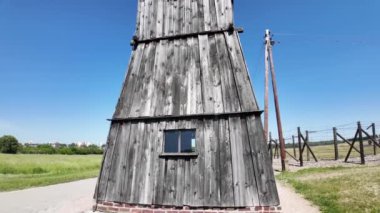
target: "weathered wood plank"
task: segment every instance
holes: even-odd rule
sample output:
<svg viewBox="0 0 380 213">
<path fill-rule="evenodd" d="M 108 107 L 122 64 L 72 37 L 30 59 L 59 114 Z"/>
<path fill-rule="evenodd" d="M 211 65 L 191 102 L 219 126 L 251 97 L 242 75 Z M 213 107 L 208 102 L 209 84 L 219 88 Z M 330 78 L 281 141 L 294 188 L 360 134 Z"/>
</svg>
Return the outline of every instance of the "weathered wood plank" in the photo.
<svg viewBox="0 0 380 213">
<path fill-rule="evenodd" d="M 208 37 L 207 35 L 203 35 L 198 37 L 199 39 L 199 45 L 201 68 L 201 73 L 202 91 L 204 108 L 204 112 L 207 113 L 211 113 L 215 111 L 214 108 L 214 100 L 212 76 L 210 76 L 209 65 L 210 58 L 209 57 L 209 50 Z"/>
<path fill-rule="evenodd" d="M 213 36 L 209 36 L 209 66 L 208 70 L 209 74 L 208 75 L 210 79 L 210 89 L 212 90 L 213 96 L 212 94 L 214 105 L 213 103 L 215 113 L 220 113 L 225 111 L 223 107 L 222 91 L 221 84 L 221 78 L 219 69 L 219 65 L 220 61 L 219 61 L 216 43 L 215 35 L 211 35 Z M 205 87 L 203 88 L 206 88 L 206 84 Z"/>
<path fill-rule="evenodd" d="M 145 49 L 145 44 L 142 44 L 138 46 L 136 50 L 132 52 L 132 56 L 124 83 L 122 91 L 113 117 L 121 117 L 125 116 L 125 117 L 129 114 L 132 103 L 133 96 L 133 92 L 135 85 L 142 60 Z"/>
<path fill-rule="evenodd" d="M 155 159 L 156 159 L 154 167 L 154 187 L 153 192 L 154 196 L 152 200 L 152 203 L 156 205 L 162 205 L 163 203 L 164 191 L 164 181 L 166 170 L 166 160 L 163 158 L 159 158 L 159 154 L 163 152 L 164 141 L 163 140 L 164 129 L 166 129 L 166 122 L 160 122 L 158 125 L 158 133 L 156 145 L 155 147 L 156 155 Z"/>
<path fill-rule="evenodd" d="M 115 147 L 115 141 L 116 141 L 119 129 L 119 124 L 111 124 L 110 130 L 107 141 L 106 145 L 107 145 L 104 162 L 105 163 L 101 166 L 103 167 L 100 176 L 97 192 L 97 196 L 98 200 L 105 200 L 106 198 L 107 184 L 111 166 L 112 166 L 112 162 L 113 154 Z"/>
<path fill-rule="evenodd" d="M 116 202 L 122 201 L 121 195 L 122 193 L 120 189 L 123 183 L 123 179 L 119 178 L 123 176 L 125 171 L 123 169 L 125 158 L 125 150 L 127 150 L 128 145 L 129 141 L 124 138 L 129 138 L 130 132 L 130 125 L 131 124 L 127 123 L 125 124 L 121 124 L 120 126 L 120 130 L 118 134 L 117 140 L 115 145 L 115 149 L 113 155 L 113 163 L 110 172 L 110 177 L 108 183 L 106 200 L 111 201 L 118 201 Z"/>
<path fill-rule="evenodd" d="M 246 68 L 244 58 L 243 60 L 242 52 L 240 48 L 237 40 L 236 33 L 229 34 L 228 32 L 224 33 L 229 54 L 231 65 L 232 63 L 234 77 L 239 96 L 241 107 L 243 111 L 248 110 L 256 110 L 258 109 L 253 92 L 251 83 L 249 79 L 248 72 Z"/>
<path fill-rule="evenodd" d="M 203 0 L 203 12 L 204 22 L 203 20 L 204 24 L 204 30 L 207 31 L 211 30 L 212 29 L 211 22 L 210 5 L 210 1 L 214 1 L 212 0 Z"/>
<path fill-rule="evenodd" d="M 139 91 L 140 101 L 140 106 L 135 106 L 138 112 L 138 115 L 143 116 L 148 116 L 152 115 L 151 111 L 152 105 L 152 101 L 155 96 L 155 78 L 154 80 L 155 72 L 155 62 L 156 62 L 155 58 L 157 55 L 156 46 L 157 48 L 157 43 L 150 43 L 151 47 L 152 46 L 149 50 L 148 60 L 146 61 L 144 73 L 142 81 L 143 81 L 143 85 L 141 91 Z"/>
<path fill-rule="evenodd" d="M 173 91 L 173 87 L 174 77 L 173 73 L 174 69 L 174 62 L 175 64 L 174 57 L 174 41 L 168 41 L 168 44 L 166 57 L 165 80 L 165 91 L 163 107 L 164 115 L 172 115 L 173 111 L 173 95 L 174 97 Z"/>
<path fill-rule="evenodd" d="M 225 10 L 226 21 L 226 25 L 227 27 L 233 24 L 234 20 L 233 22 L 233 11 L 232 0 L 225 0 L 226 5 Z"/>
<path fill-rule="evenodd" d="M 215 0 L 209 0 L 209 8 L 210 18 L 211 30 L 217 30 L 218 28 L 217 18 L 216 7 L 215 2 L 216 4 Z"/>
<path fill-rule="evenodd" d="M 262 130 L 263 129 L 260 118 L 252 116 L 247 117 L 247 122 L 248 132 L 252 154 L 252 159 L 255 167 L 255 177 L 257 182 L 257 186 L 260 205 L 265 206 L 274 206 L 279 205 L 279 200 L 275 181 L 271 163 L 269 155 L 267 145 L 264 138 L 264 134 Z"/>
<path fill-rule="evenodd" d="M 205 157 L 205 161 L 204 198 L 205 205 L 209 207 L 215 207 L 220 206 L 220 176 L 219 163 L 218 163 L 220 155 L 219 150 L 219 140 L 218 135 L 219 137 L 219 131 L 218 120 L 206 120 L 205 123 L 204 129 Z"/>
<path fill-rule="evenodd" d="M 204 129 L 204 125 L 203 120 L 196 120 L 195 123 L 197 132 L 196 133 L 196 150 L 198 154 L 198 158 L 193 159 L 189 160 L 191 161 L 191 169 L 190 167 L 191 173 L 191 194 L 190 192 L 191 197 L 189 199 L 189 203 L 193 206 L 204 206 L 204 192 L 205 170 L 205 152 Z"/>
<path fill-rule="evenodd" d="M 256 172 L 255 174 L 255 169 L 258 165 L 256 164 L 261 164 L 257 161 L 253 161 L 253 157 L 251 151 L 250 142 L 248 134 L 247 122 L 245 118 L 240 119 L 241 123 L 241 127 L 242 149 L 242 154 L 244 162 L 245 184 L 245 192 L 246 204 L 249 206 L 256 206 L 260 204 L 259 199 L 256 178 L 255 179 Z"/>
<path fill-rule="evenodd" d="M 234 200 L 234 187 L 232 171 L 232 158 L 231 153 L 230 134 L 228 122 L 228 119 L 219 119 L 219 142 L 220 158 L 219 162 L 220 174 L 220 205 L 223 207 L 230 207 L 235 206 Z"/>
<path fill-rule="evenodd" d="M 244 167 L 244 159 L 242 155 L 243 151 L 242 137 L 241 132 L 241 127 L 240 118 L 229 118 L 229 124 L 230 134 L 231 146 L 232 166 L 232 170 L 234 185 L 234 199 L 235 207 L 243 207 L 247 204 L 246 200 L 245 183 L 246 182 L 245 177 L 246 177 Z"/>
<path fill-rule="evenodd" d="M 177 159 L 173 159 L 169 158 L 170 159 L 166 159 L 165 174 L 164 181 L 160 184 L 164 184 L 163 200 L 162 204 L 165 205 L 171 205 L 175 204 L 176 198 L 176 185 L 177 177 L 176 179 L 177 169 Z M 176 129 L 176 122 L 172 121 L 168 122 L 167 123 L 166 129 Z"/>
<path fill-rule="evenodd" d="M 240 112 L 241 110 L 240 106 L 240 102 L 234 77 L 233 72 L 229 58 L 226 46 L 225 39 L 223 35 L 216 35 L 217 50 L 219 66 L 221 81 L 222 96 L 223 102 L 223 107 L 225 112 Z"/>
</svg>

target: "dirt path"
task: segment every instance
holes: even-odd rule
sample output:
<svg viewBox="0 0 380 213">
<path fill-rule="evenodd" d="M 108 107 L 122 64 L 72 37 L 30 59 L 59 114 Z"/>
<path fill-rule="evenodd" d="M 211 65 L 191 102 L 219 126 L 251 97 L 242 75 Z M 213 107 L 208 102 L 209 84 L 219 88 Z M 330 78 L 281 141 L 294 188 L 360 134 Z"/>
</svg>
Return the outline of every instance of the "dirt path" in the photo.
<svg viewBox="0 0 380 213">
<path fill-rule="evenodd" d="M 10 192 L 6 192 L 0 193 L 0 212 L 25 213 L 87 213 L 92 212 L 91 210 L 93 203 L 92 197 L 97 179 L 88 179 L 86 180 L 79 181 L 43 187 L 42 187 Z M 284 213 L 302 213 L 306 212 L 309 213 L 315 213 L 319 212 L 317 208 L 311 206 L 310 202 L 307 201 L 297 194 L 291 189 L 278 182 L 277 185 L 280 196 L 281 204 Z"/>
</svg>

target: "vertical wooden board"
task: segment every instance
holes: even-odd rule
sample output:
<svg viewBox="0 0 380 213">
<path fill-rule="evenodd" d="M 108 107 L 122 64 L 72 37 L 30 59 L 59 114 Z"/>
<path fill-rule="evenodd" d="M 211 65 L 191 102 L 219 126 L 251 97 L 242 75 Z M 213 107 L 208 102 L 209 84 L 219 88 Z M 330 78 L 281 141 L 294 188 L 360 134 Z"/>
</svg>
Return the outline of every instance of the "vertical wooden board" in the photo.
<svg viewBox="0 0 380 213">
<path fill-rule="evenodd" d="M 205 23 L 204 5 L 204 0 L 197 0 L 197 5 L 198 11 L 197 9 L 198 15 L 198 28 L 197 32 L 201 32 L 206 30 Z M 194 11 L 193 13 L 195 13 Z"/>
<path fill-rule="evenodd" d="M 142 137 L 142 133 L 143 123 L 133 122 L 131 125 L 130 147 L 129 148 L 127 158 L 129 166 L 126 171 L 125 177 L 124 180 L 124 184 L 122 185 L 123 189 L 126 193 L 125 194 L 125 198 L 122 199 L 128 203 L 134 203 L 134 197 L 136 193 L 135 191 L 136 189 L 135 181 L 136 177 L 136 167 L 138 163 L 140 147 L 139 138 Z"/>
<path fill-rule="evenodd" d="M 155 94 L 152 98 L 152 101 L 150 113 L 154 115 L 155 116 L 159 116 L 164 114 L 165 98 L 165 91 L 166 75 L 167 69 L 166 71 L 167 63 L 167 57 L 168 41 L 164 40 L 159 43 L 156 53 L 156 59 L 154 71 L 154 88 Z"/>
<path fill-rule="evenodd" d="M 182 73 L 180 69 L 183 67 L 183 59 L 181 55 L 181 48 L 182 50 L 181 44 L 181 40 L 176 39 L 178 40 L 174 40 L 174 54 L 172 64 L 172 69 L 171 74 L 173 78 L 172 84 L 170 86 L 171 99 L 172 107 L 172 115 L 180 115 L 180 98 L 182 81 L 182 77 L 181 75 Z"/>
<path fill-rule="evenodd" d="M 250 116 L 247 119 L 247 125 L 249 138 L 253 160 L 255 168 L 256 179 L 258 188 L 258 194 L 261 207 L 262 206 L 274 206 L 279 205 L 279 200 L 277 192 L 276 184 L 270 159 L 267 145 L 265 142 L 262 124 L 261 123 L 260 117 Z"/>
<path fill-rule="evenodd" d="M 174 0 L 170 0 L 168 1 L 169 5 L 168 6 L 169 10 L 168 17 L 169 20 L 168 29 L 169 27 L 168 31 L 168 35 L 170 36 L 174 35 L 174 31 L 175 25 L 174 21 L 175 15 L 174 4 Z"/>
<path fill-rule="evenodd" d="M 158 12 L 158 2 L 161 0 L 152 0 L 151 5 L 152 3 L 152 6 L 150 12 L 150 29 L 150 33 L 149 37 L 152 38 L 156 38 L 156 27 Z"/>
<path fill-rule="evenodd" d="M 153 190 L 150 179 L 151 179 L 152 161 L 153 153 L 152 140 L 153 134 L 152 136 L 154 126 L 153 123 L 146 123 L 145 126 L 144 136 L 142 142 L 141 140 L 142 146 L 140 166 L 137 168 L 141 170 L 141 171 L 139 175 L 138 180 L 140 195 L 138 201 L 140 204 L 144 204 L 146 205 L 151 204 L 151 193 Z"/>
<path fill-rule="evenodd" d="M 148 145 L 150 154 L 148 162 L 149 164 L 149 168 L 146 173 L 148 174 L 149 178 L 145 181 L 145 185 L 144 192 L 145 198 L 144 203 L 149 204 L 153 204 L 155 180 L 156 168 L 157 164 L 159 160 L 159 155 L 161 151 L 159 146 L 158 145 L 158 141 L 160 140 L 161 136 L 159 130 L 159 123 L 157 122 L 152 122 L 150 128 L 150 133 L 149 140 L 147 140 Z"/>
<path fill-rule="evenodd" d="M 183 1 L 184 0 L 178 1 L 179 0 L 174 0 L 173 3 L 173 35 L 177 35 L 181 34 L 181 28 L 180 30 L 181 25 L 180 16 L 181 14 L 180 5 Z"/>
<path fill-rule="evenodd" d="M 115 142 L 118 134 L 119 128 L 119 124 L 117 123 L 113 123 L 115 124 L 111 124 L 110 130 L 107 141 L 106 145 L 107 145 L 106 151 L 104 155 L 104 161 L 102 166 L 102 170 L 99 177 L 99 181 L 97 192 L 97 196 L 96 196 L 98 200 L 104 200 L 106 199 L 106 195 L 108 178 L 110 173 L 110 169 L 112 165 L 112 160 L 113 154 L 115 147 Z"/>
<path fill-rule="evenodd" d="M 164 1 L 166 0 L 156 0 L 157 2 L 157 8 L 156 25 L 156 33 L 155 37 L 161 37 L 163 36 L 164 20 Z"/>
<path fill-rule="evenodd" d="M 195 70 L 194 68 L 193 73 L 195 80 L 195 92 L 196 105 L 195 109 L 196 113 L 194 114 L 200 114 L 205 112 L 204 107 L 205 103 L 204 105 L 203 99 L 204 100 L 203 96 L 201 67 L 201 61 L 199 49 L 200 49 L 199 40 L 198 38 L 194 38 L 194 44 L 192 47 L 192 60 L 194 60 L 195 66 Z"/>
<path fill-rule="evenodd" d="M 232 168 L 233 179 L 234 183 L 234 197 L 235 207 L 246 207 L 245 186 L 245 181 L 246 183 L 245 176 L 246 178 L 244 167 L 244 159 L 242 155 L 243 151 L 241 128 L 240 118 L 236 117 L 230 117 L 229 120 L 230 137 L 231 143 Z"/>
<path fill-rule="evenodd" d="M 176 35 L 183 34 L 185 33 L 185 0 L 180 0 L 182 1 L 177 1 L 177 6 L 178 4 L 177 11 L 177 16 L 178 18 L 176 26 L 179 28 L 177 29 L 176 30 Z"/>
<path fill-rule="evenodd" d="M 208 36 L 206 35 L 200 35 L 202 36 L 198 36 L 199 40 L 199 44 L 201 72 L 201 77 L 202 91 L 204 108 L 204 112 L 207 113 L 214 113 L 215 111 L 214 103 L 213 84 L 213 80 L 212 82 L 213 77 L 210 72 L 209 68 L 210 60 L 209 54 L 210 50 L 210 47 L 208 41 Z"/>
<path fill-rule="evenodd" d="M 199 14 L 200 12 L 198 6 L 198 1 L 200 0 L 191 0 L 191 13 L 188 15 L 190 16 L 188 21 L 191 23 L 190 26 L 190 32 L 195 33 L 200 31 L 199 29 L 199 25 L 200 19 Z"/>
<path fill-rule="evenodd" d="M 156 47 L 156 43 L 152 41 L 149 45 L 147 49 L 144 53 L 143 64 L 141 65 L 138 77 L 138 81 L 136 82 L 138 86 L 134 90 L 135 92 L 133 97 L 133 101 L 131 109 L 129 116 L 133 117 L 137 117 L 141 116 L 146 115 L 145 111 L 149 111 L 150 107 L 150 97 L 153 91 L 149 91 L 149 85 L 153 83 L 153 79 L 152 78 L 153 72 L 152 72 L 154 65 Z"/>
<path fill-rule="evenodd" d="M 185 4 L 184 2 L 185 7 L 184 18 L 183 23 L 184 21 L 184 28 L 183 33 L 186 34 L 193 33 L 192 28 L 192 16 L 191 18 L 192 10 L 192 4 L 193 0 L 184 0 Z"/>
<path fill-rule="evenodd" d="M 190 178 L 191 176 L 191 181 L 190 185 L 191 187 L 189 200 L 190 206 L 204 206 L 205 203 L 204 198 L 204 192 L 205 170 L 205 153 L 204 130 L 204 120 L 197 120 L 193 122 L 195 122 L 196 128 L 196 150 L 198 154 L 198 158 L 191 159 L 191 167 L 190 169 L 191 173 Z"/>
<path fill-rule="evenodd" d="M 233 14 L 233 6 L 232 1 L 234 0 L 224 0 L 225 2 L 225 11 L 226 23 L 226 27 L 227 27 L 233 24 L 234 23 L 233 19 L 234 21 Z"/>
<path fill-rule="evenodd" d="M 160 159 L 159 154 L 163 152 L 164 141 L 163 140 L 164 130 L 166 127 L 166 122 L 160 122 L 158 125 L 158 135 L 156 139 L 155 149 L 157 154 L 156 160 L 154 166 L 154 188 L 153 192 L 152 192 L 154 196 L 152 199 L 152 204 L 158 205 L 162 205 L 163 203 L 164 189 L 164 180 L 166 171 L 165 170 L 166 161 L 165 158 L 161 158 Z"/>
<path fill-rule="evenodd" d="M 212 86 L 214 107 L 214 113 L 220 113 L 224 112 L 223 102 L 222 95 L 221 78 L 220 74 L 219 67 L 220 62 L 218 57 L 217 46 L 216 42 L 215 35 L 211 35 L 213 36 L 209 36 L 209 68 L 208 68 L 211 86 Z"/>
<path fill-rule="evenodd" d="M 175 85 L 173 85 L 173 82 L 175 82 L 175 74 L 174 70 L 175 68 L 174 63 L 175 65 L 174 54 L 175 47 L 174 46 L 174 41 L 169 40 L 168 42 L 167 53 L 166 57 L 167 57 L 166 63 L 165 74 L 165 93 L 163 107 L 164 115 L 172 115 L 172 114 L 174 110 L 174 105 L 173 101 L 175 94 Z"/>
<path fill-rule="evenodd" d="M 135 84 L 135 83 L 141 63 L 145 48 L 145 44 L 141 44 L 140 46 L 139 44 L 136 50 L 132 52 L 132 57 L 130 62 L 129 65 L 126 77 L 124 81 L 123 87 L 119 101 L 114 114 L 113 117 L 125 117 L 129 114 L 130 108 L 131 104 L 132 106 L 133 91 Z"/>
<path fill-rule="evenodd" d="M 152 114 L 150 110 L 151 110 L 152 104 L 152 100 L 156 93 L 155 92 L 154 84 L 155 84 L 154 74 L 156 50 L 157 43 L 153 42 L 152 44 L 151 42 L 152 47 L 149 52 L 148 59 L 145 66 L 144 74 L 142 89 L 140 92 L 140 108 L 138 109 L 139 113 L 135 114 L 135 116 L 151 116 Z"/>
<path fill-rule="evenodd" d="M 147 44 L 141 61 L 140 66 L 136 72 L 136 77 L 132 92 L 127 93 L 131 95 L 129 99 L 128 104 L 131 104 L 127 107 L 130 108 L 129 113 L 125 116 L 127 117 L 131 117 L 135 116 L 136 117 L 140 114 L 142 99 L 141 100 L 141 95 L 143 91 L 144 84 L 144 80 L 146 73 L 145 74 L 146 66 L 148 65 L 149 57 L 152 51 L 152 44 Z"/>
<path fill-rule="evenodd" d="M 207 206 L 212 207 L 216 207 L 220 205 L 220 173 L 218 160 L 219 156 L 218 144 L 219 140 L 218 135 L 219 135 L 218 130 L 219 130 L 218 125 L 218 120 L 205 120 L 204 132 L 205 156 L 205 162 L 204 195 L 204 201 Z"/>
<path fill-rule="evenodd" d="M 145 0 L 139 0 L 138 11 L 139 19 L 138 17 L 139 22 L 138 20 L 139 27 L 137 37 L 138 35 L 139 39 L 144 39 L 144 22 L 145 14 L 144 16 L 145 10 Z"/>
<path fill-rule="evenodd" d="M 228 26 L 226 26 L 226 20 L 225 7 L 226 9 L 225 1 L 227 0 L 213 0 L 215 1 L 216 11 L 216 16 L 218 29 L 227 29 Z"/>
<path fill-rule="evenodd" d="M 151 19 L 150 9 L 152 5 L 151 4 L 153 0 L 145 0 L 144 17 L 144 29 L 143 38 L 145 39 L 149 39 L 150 29 L 149 30 L 150 26 L 150 17 Z"/>
<path fill-rule="evenodd" d="M 119 177 L 123 177 L 123 164 L 125 160 L 125 150 L 127 149 L 129 141 L 130 127 L 130 123 L 120 124 L 120 131 L 119 131 L 115 146 L 115 149 L 113 153 L 113 160 L 111 168 L 110 173 L 107 189 L 107 195 L 106 200 L 109 201 L 122 201 L 119 190 L 121 187 L 124 180 Z"/>
<path fill-rule="evenodd" d="M 179 85 L 179 114 L 184 116 L 187 112 L 188 104 L 188 99 L 192 98 L 191 97 L 187 97 L 189 88 L 188 81 L 188 76 L 189 72 L 191 72 L 187 66 L 189 62 L 189 55 L 190 49 L 187 45 L 187 40 L 180 40 L 179 63 L 178 69 L 179 73 L 178 77 Z"/>
<path fill-rule="evenodd" d="M 210 10 L 210 1 L 214 1 L 212 0 L 203 0 L 203 7 L 204 29 L 206 31 L 210 31 L 212 27 L 211 24 L 211 19 L 210 15 L 211 17 Z"/>
<path fill-rule="evenodd" d="M 185 171 L 186 160 L 183 158 L 179 159 L 177 159 L 177 165 L 176 181 L 175 193 L 176 195 L 174 205 L 177 206 L 183 206 L 184 204 L 185 183 L 185 175 L 186 169 Z"/>
<path fill-rule="evenodd" d="M 223 103 L 223 107 L 225 112 L 237 112 L 241 111 L 239 98 L 236 84 L 235 83 L 233 72 L 229 58 L 226 45 L 225 38 L 223 35 L 219 34 L 214 36 L 216 36 L 217 53 L 218 57 L 218 62 L 221 80 L 222 95 Z"/>
<path fill-rule="evenodd" d="M 256 180 L 256 174 L 255 169 L 259 163 L 259 162 L 253 160 L 253 156 L 251 152 L 250 142 L 248 132 L 247 126 L 247 122 L 245 118 L 241 118 L 241 130 L 242 140 L 243 150 L 242 155 L 244 160 L 245 180 L 245 190 L 246 204 L 249 206 L 256 206 L 260 205 L 259 201 L 258 192 L 258 184 Z"/>
<path fill-rule="evenodd" d="M 258 109 L 253 92 L 251 83 L 248 76 L 248 71 L 246 68 L 245 62 L 243 59 L 242 53 L 240 47 L 238 46 L 236 33 L 230 34 L 226 32 L 224 33 L 226 40 L 230 59 L 233 69 L 234 77 L 236 84 L 238 92 L 242 110 L 245 111 L 257 110 Z"/>
<path fill-rule="evenodd" d="M 217 9 L 216 7 L 216 3 L 215 1 L 217 0 L 209 0 L 209 10 L 210 16 L 211 30 L 218 30 L 217 16 L 216 9 Z"/>
<path fill-rule="evenodd" d="M 147 165 L 146 154 L 146 150 L 147 146 L 146 139 L 147 135 L 146 134 L 146 129 L 148 128 L 148 124 L 144 123 L 145 122 L 140 122 L 138 125 L 138 136 L 136 139 L 138 144 L 135 151 L 134 168 L 132 179 L 132 188 L 131 192 L 132 196 L 132 203 L 139 203 L 141 202 L 140 197 L 143 188 L 144 182 L 146 163 Z"/>
<path fill-rule="evenodd" d="M 228 121 L 227 119 L 219 119 L 219 136 L 220 156 L 219 167 L 221 172 L 220 175 L 220 189 L 221 201 L 220 203 L 222 207 L 231 207 L 235 206 L 234 199 L 234 193 L 232 167 L 232 163 L 231 148 Z"/>
</svg>

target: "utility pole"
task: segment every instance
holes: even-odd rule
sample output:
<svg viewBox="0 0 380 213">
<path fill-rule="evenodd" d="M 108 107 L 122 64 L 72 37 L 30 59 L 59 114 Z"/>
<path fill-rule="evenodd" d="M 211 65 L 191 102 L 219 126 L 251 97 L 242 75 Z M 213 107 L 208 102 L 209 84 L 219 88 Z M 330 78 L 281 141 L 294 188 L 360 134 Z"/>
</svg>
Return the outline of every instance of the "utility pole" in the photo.
<svg viewBox="0 0 380 213">
<path fill-rule="evenodd" d="M 280 112 L 280 108 L 278 98 L 277 84 L 276 80 L 274 62 L 272 51 L 272 46 L 274 43 L 271 36 L 270 30 L 266 30 L 265 39 L 266 50 L 265 51 L 266 58 L 265 59 L 266 67 L 268 67 L 270 71 L 271 75 L 272 83 L 274 98 L 276 113 L 277 125 L 279 142 L 281 151 L 281 157 L 282 171 L 285 171 L 286 169 L 285 161 L 286 159 L 285 144 L 283 136 L 282 126 Z M 268 114 L 268 109 L 266 109 L 266 110 Z M 265 121 L 268 122 L 268 120 Z M 266 131 L 268 130 L 263 130 Z"/>
<path fill-rule="evenodd" d="M 271 43 L 271 39 L 270 36 L 266 35 L 269 33 L 266 33 L 265 38 L 265 42 L 266 46 L 265 51 L 265 87 L 264 114 L 264 133 L 266 141 L 268 141 L 269 117 L 269 97 L 268 99 L 269 93 L 269 56 L 268 43 Z"/>
</svg>

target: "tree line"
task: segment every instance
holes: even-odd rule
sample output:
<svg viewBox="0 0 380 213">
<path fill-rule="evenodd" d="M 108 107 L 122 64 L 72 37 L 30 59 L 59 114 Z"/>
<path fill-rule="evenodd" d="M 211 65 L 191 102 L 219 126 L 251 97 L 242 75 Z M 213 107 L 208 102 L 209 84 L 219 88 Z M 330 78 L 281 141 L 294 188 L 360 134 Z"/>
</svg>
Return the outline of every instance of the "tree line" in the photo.
<svg viewBox="0 0 380 213">
<path fill-rule="evenodd" d="M 103 149 L 96 145 L 82 146 L 78 147 L 75 143 L 67 145 L 65 144 L 59 144 L 59 146 L 54 146 L 50 144 L 40 144 L 33 146 L 24 145 L 18 142 L 18 140 L 13 136 L 9 135 L 5 135 L 0 138 L 0 153 L 15 154 L 19 153 L 24 154 L 52 154 L 75 155 L 80 155 L 99 154 L 103 154 Z"/>
</svg>

